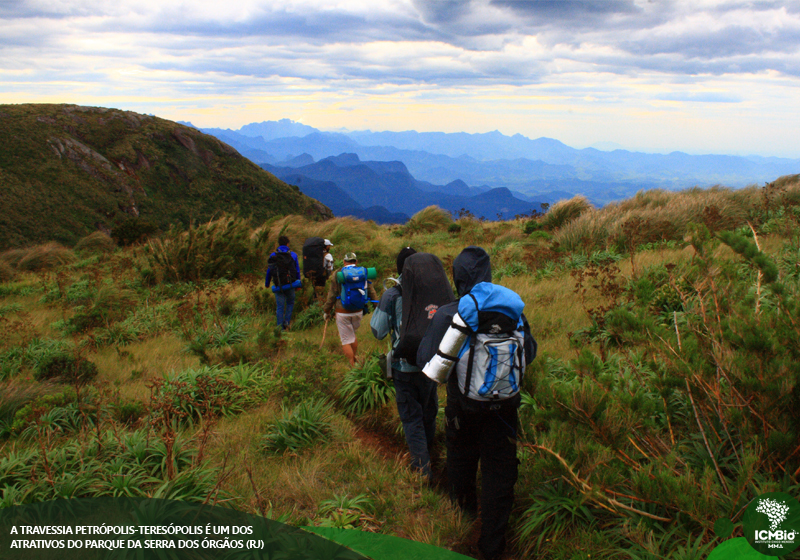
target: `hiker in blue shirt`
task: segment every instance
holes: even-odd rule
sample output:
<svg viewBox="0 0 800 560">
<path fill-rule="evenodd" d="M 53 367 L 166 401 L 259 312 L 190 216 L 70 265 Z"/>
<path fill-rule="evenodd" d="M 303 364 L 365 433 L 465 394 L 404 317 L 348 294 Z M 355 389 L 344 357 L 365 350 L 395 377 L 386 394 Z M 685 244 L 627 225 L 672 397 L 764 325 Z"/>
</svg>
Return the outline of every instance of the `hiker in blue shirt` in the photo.
<svg viewBox="0 0 800 560">
<path fill-rule="evenodd" d="M 272 290 L 275 294 L 276 302 L 277 324 L 284 330 L 288 329 L 291 322 L 293 307 L 295 300 L 295 289 L 301 286 L 300 269 L 297 255 L 289 249 L 289 237 L 280 235 L 278 249 L 270 255 L 268 261 L 268 266 L 265 278 L 265 287 L 269 287 L 272 281 Z"/>
<path fill-rule="evenodd" d="M 431 460 L 430 456 L 434 441 L 438 403 L 437 384 L 422 373 L 420 369 L 403 358 L 391 360 L 392 376 L 394 383 L 398 413 L 402 423 L 407 444 L 412 457 L 412 467 L 421 471 L 430 481 L 432 477 Z M 396 285 L 385 292 L 373 314 L 370 324 L 373 335 L 380 340 L 391 334 L 392 349 L 396 348 L 399 338 L 402 321 L 402 292 Z M 396 261 L 398 274 L 402 273 L 404 263 L 407 257 L 417 252 L 413 249 L 407 246 L 399 254 Z M 402 274 L 398 279 L 398 284 L 402 283 Z"/>
</svg>

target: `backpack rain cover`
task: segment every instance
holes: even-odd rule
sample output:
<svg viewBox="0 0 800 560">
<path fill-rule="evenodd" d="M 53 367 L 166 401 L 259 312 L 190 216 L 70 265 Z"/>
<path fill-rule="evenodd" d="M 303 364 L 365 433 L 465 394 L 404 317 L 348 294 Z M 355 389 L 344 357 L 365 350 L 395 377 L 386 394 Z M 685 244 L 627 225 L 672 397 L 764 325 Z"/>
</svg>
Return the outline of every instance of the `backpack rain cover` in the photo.
<svg viewBox="0 0 800 560">
<path fill-rule="evenodd" d="M 394 354 L 395 359 L 402 358 L 412 365 L 416 365 L 416 355 L 420 343 L 437 310 L 442 306 L 455 301 L 455 297 L 441 261 L 437 256 L 429 253 L 414 253 L 405 260 L 401 276 L 402 308 L 400 335 Z"/>
</svg>

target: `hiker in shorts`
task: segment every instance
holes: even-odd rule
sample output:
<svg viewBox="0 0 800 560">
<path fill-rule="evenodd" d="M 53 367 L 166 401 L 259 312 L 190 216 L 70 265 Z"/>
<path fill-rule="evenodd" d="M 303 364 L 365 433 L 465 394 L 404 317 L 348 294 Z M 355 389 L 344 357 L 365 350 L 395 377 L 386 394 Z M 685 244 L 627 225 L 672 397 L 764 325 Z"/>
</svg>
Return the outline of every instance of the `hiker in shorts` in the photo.
<svg viewBox="0 0 800 560">
<path fill-rule="evenodd" d="M 391 365 L 398 412 L 402 423 L 407 444 L 412 457 L 411 466 L 427 477 L 428 481 L 432 482 L 431 453 L 434 442 L 438 404 L 437 383 L 424 375 L 419 367 L 410 363 L 406 359 L 393 356 Z M 417 253 L 412 247 L 406 247 L 399 252 L 396 261 L 398 276 L 397 285 L 384 292 L 370 322 L 372 334 L 381 341 L 389 333 L 393 350 L 397 347 L 401 331 L 403 303 L 402 287 L 402 272 L 406 258 Z"/>
<path fill-rule="evenodd" d="M 358 309 L 348 309 L 342 299 L 345 293 L 337 278 L 339 272 L 344 273 L 346 269 L 357 266 L 357 255 L 351 252 L 345 255 L 343 268 L 332 276 L 327 299 L 323 308 L 325 322 L 331 318 L 331 313 L 335 311 L 335 319 L 341 342 L 343 351 L 351 366 L 355 365 L 357 353 L 357 343 L 356 332 L 360 326 L 367 300 L 378 301 L 378 296 L 372 284 L 365 278 L 361 287 L 364 304 Z"/>
<path fill-rule="evenodd" d="M 492 283 L 490 257 L 481 247 L 469 246 L 453 260 L 453 277 L 460 300 L 439 308 L 419 345 L 417 362 L 426 374 L 432 364 L 441 364 L 443 359 L 451 364 L 446 378 L 447 390 L 445 417 L 448 486 L 451 499 L 473 517 L 478 513 L 477 474 L 479 466 L 481 471 L 480 512 L 482 529 L 477 545 L 486 560 L 500 558 L 506 546 L 505 535 L 514 499 L 514 488 L 518 475 L 516 448 L 518 413 L 521 397 L 517 391 L 525 368 L 536 356 L 536 343 L 522 309 L 524 304 L 518 294 Z M 482 376 L 473 369 L 474 352 L 482 336 L 475 333 L 508 333 L 512 328 L 516 342 L 513 347 L 516 358 L 497 352 L 498 361 L 490 366 L 492 377 L 484 375 L 484 384 L 475 392 L 474 380 Z M 447 336 L 458 331 L 468 335 L 461 343 L 461 353 L 457 347 L 444 349 L 440 345 Z M 516 320 L 498 313 L 509 302 L 513 302 L 519 312 Z M 515 372 L 512 365 L 510 377 L 501 375 L 501 365 L 517 364 L 516 378 L 508 382 Z M 507 384 L 498 390 L 498 385 L 491 385 L 483 396 L 479 393 L 491 383 L 504 378 Z M 508 397 L 500 398 L 500 390 L 508 391 Z M 477 326 L 477 331 L 470 330 L 473 324 Z"/>
<path fill-rule="evenodd" d="M 277 323 L 283 330 L 287 330 L 290 326 L 295 298 L 295 289 L 301 287 L 299 262 L 296 253 L 290 250 L 288 246 L 290 242 L 288 236 L 279 236 L 279 246 L 275 252 L 271 253 L 268 259 L 268 266 L 265 278 L 265 287 L 269 287 L 272 282 L 272 290 L 275 294 L 276 300 L 276 317 Z"/>
</svg>

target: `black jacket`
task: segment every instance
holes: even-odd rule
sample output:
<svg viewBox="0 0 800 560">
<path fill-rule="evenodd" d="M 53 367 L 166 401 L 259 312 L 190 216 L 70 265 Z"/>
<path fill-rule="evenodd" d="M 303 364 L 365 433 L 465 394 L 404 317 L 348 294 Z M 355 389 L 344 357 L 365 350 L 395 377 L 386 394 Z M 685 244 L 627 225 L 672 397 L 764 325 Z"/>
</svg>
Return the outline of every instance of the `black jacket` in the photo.
<svg viewBox="0 0 800 560">
<path fill-rule="evenodd" d="M 469 293 L 475 285 L 481 282 L 492 282 L 490 257 L 481 247 L 471 246 L 464 249 L 456 258 L 453 263 L 453 276 L 459 298 Z M 438 309 L 419 347 L 417 355 L 417 362 L 421 367 L 425 364 L 435 355 L 441 341 L 458 309 L 459 299 Z M 537 344 L 530 331 L 528 322 L 523 312 L 522 316 L 525 339 L 524 347 L 526 363 L 530 363 L 535 358 L 537 350 Z"/>
</svg>

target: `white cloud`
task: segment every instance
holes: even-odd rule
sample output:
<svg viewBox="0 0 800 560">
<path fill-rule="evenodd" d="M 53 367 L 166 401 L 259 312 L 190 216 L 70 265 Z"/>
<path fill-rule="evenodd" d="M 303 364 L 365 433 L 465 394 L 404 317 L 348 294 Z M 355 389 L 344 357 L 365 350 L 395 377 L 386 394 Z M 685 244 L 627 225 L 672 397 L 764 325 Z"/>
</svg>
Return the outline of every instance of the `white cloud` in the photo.
<svg viewBox="0 0 800 560">
<path fill-rule="evenodd" d="M 94 0 L 8 0 L 0 6 L 0 101 L 41 100 L 124 100 L 131 108 L 149 112 L 171 106 L 186 121 L 193 106 L 207 116 L 216 102 L 221 114 L 234 106 L 238 121 L 218 124 L 231 126 L 265 118 L 235 107 L 263 108 L 265 99 L 288 113 L 270 118 L 316 115 L 334 120 L 336 108 L 349 101 L 349 118 L 368 118 L 370 106 L 384 123 L 406 122 L 410 128 L 431 123 L 430 114 L 456 115 L 453 126 L 493 128 L 487 114 L 527 135 L 540 136 L 534 129 L 542 122 L 556 138 L 574 137 L 571 126 L 597 138 L 632 145 L 629 138 L 602 138 L 602 133 L 624 128 L 623 118 L 639 124 L 646 114 L 647 130 L 637 129 L 636 138 L 649 133 L 655 146 L 659 117 L 676 143 L 680 137 L 671 120 L 676 110 L 692 116 L 682 122 L 714 118 L 718 129 L 740 130 L 745 122 L 756 139 L 762 134 L 756 116 L 784 131 L 799 125 L 791 117 L 773 118 L 777 101 L 784 115 L 800 114 L 795 101 L 800 79 L 800 1 L 564 0 L 559 2 L 412 0 L 305 0 L 220 2 L 214 1 L 126 0 L 103 4 Z M 780 133 L 800 156 L 800 145 L 793 135 Z M 401 107 L 405 119 L 386 115 Z M 687 130 L 686 143 L 698 136 Z M 358 127 L 343 120 L 334 125 Z"/>
</svg>

